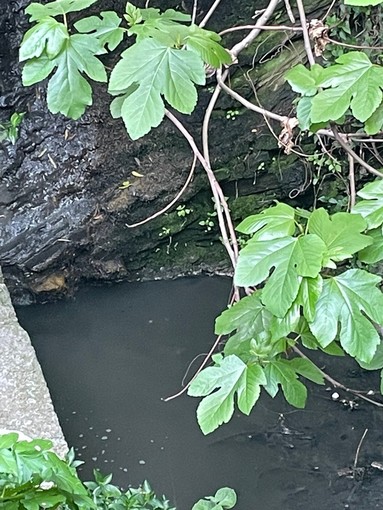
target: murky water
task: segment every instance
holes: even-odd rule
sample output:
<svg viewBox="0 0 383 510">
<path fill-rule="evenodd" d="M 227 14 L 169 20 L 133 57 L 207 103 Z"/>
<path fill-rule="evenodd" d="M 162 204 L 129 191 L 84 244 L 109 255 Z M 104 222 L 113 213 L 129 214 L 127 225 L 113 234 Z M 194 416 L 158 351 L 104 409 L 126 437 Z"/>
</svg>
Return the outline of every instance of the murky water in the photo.
<svg viewBox="0 0 383 510">
<path fill-rule="evenodd" d="M 114 482 L 125 487 L 129 484 L 136 485 L 147 478 L 158 493 L 165 493 L 180 510 L 188 510 L 199 497 L 214 493 L 217 488 L 227 485 L 236 489 L 239 496 L 238 510 L 308 510 L 352 508 L 360 510 L 383 509 L 383 472 L 369 467 L 372 461 L 383 462 L 383 410 L 360 402 L 356 409 L 331 400 L 331 391 L 312 385 L 307 409 L 293 410 L 281 399 L 264 396 L 250 417 L 236 415 L 232 421 L 205 438 L 196 425 L 195 411 L 199 400 L 184 396 L 165 404 L 162 399 L 180 389 L 182 379 L 189 364 L 194 357 L 206 352 L 214 340 L 213 329 L 214 318 L 226 305 L 230 282 L 222 278 L 196 278 L 173 281 L 86 288 L 80 291 L 74 301 L 19 308 L 18 315 L 23 326 L 30 334 L 51 391 L 52 397 L 68 442 L 75 447 L 79 458 L 86 461 L 80 476 L 89 480 L 93 468 L 114 473 Z M 326 369 L 347 384 L 359 389 L 379 386 L 378 376 L 373 373 L 365 375 L 352 363 L 326 358 Z M 357 480 L 337 472 L 353 465 L 358 444 L 366 427 L 369 431 L 360 449 Z"/>
</svg>

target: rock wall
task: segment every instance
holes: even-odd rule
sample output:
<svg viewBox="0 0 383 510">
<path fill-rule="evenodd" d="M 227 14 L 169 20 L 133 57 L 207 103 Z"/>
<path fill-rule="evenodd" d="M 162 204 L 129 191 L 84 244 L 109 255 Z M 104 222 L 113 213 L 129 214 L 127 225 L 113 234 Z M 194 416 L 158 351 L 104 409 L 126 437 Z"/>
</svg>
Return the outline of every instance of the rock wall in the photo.
<svg viewBox="0 0 383 510">
<path fill-rule="evenodd" d="M 0 145 L 0 262 L 13 299 L 25 303 L 53 298 L 71 293 L 80 280 L 103 280 L 160 278 L 201 271 L 230 271 L 229 263 L 220 242 L 217 226 L 207 229 L 199 222 L 209 219 L 215 223 L 208 184 L 202 168 L 197 168 L 194 180 L 180 201 L 191 213 L 184 214 L 174 208 L 170 213 L 135 229 L 126 226 L 143 219 L 165 206 L 177 193 L 186 180 L 193 159 L 187 143 L 168 121 L 142 139 L 133 142 L 129 139 L 120 120 L 111 119 L 108 108 L 110 101 L 103 85 L 93 84 L 94 102 L 80 120 L 75 122 L 48 112 L 45 101 L 45 84 L 27 88 L 21 86 L 21 68 L 17 61 L 19 41 L 29 25 L 23 12 L 28 0 L 0 1 L 0 121 L 8 119 L 13 112 L 26 112 L 16 146 L 3 141 Z M 262 118 L 246 110 L 223 94 L 213 114 L 210 130 L 213 166 L 227 196 L 234 218 L 238 221 L 243 217 L 268 205 L 275 199 L 305 200 L 306 169 L 296 156 L 283 154 Z M 296 35 L 291 39 L 283 32 L 263 34 L 241 57 L 231 76 L 231 85 L 249 99 L 254 100 L 253 84 L 260 104 L 285 115 L 291 107 L 290 93 L 283 79 L 284 72 L 304 58 L 302 43 Z M 209 27 L 218 30 L 235 24 L 252 23 L 254 11 L 261 8 L 260 2 L 223 0 Z M 182 120 L 199 141 L 204 110 L 215 83 L 211 81 L 200 92 L 199 105 L 194 114 Z M 305 2 L 311 17 L 318 17 L 330 2 L 322 0 L 318 2 Z M 99 1 L 96 11 L 112 8 L 123 10 L 125 2 Z M 228 48 L 239 38 L 236 32 L 223 40 Z M 199 2 L 199 17 L 211 5 L 209 0 Z M 161 8 L 178 6 L 176 1 L 161 2 Z M 284 3 L 280 2 L 279 21 L 284 20 Z M 191 10 L 193 1 L 182 2 L 183 9 Z M 119 189 L 126 180 L 131 184 L 128 188 Z M 133 177 L 132 171 L 139 172 L 143 177 Z M 117 57 L 114 53 L 109 57 L 113 63 Z"/>
</svg>

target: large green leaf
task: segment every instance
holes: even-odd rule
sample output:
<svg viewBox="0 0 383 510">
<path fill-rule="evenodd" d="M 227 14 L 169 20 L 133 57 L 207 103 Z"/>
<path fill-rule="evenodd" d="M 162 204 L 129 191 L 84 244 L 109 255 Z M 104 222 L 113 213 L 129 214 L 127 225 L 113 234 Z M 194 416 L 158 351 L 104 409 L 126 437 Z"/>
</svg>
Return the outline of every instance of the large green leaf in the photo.
<svg viewBox="0 0 383 510">
<path fill-rule="evenodd" d="M 259 241 L 255 239 L 250 240 L 240 253 L 234 277 L 235 284 L 242 287 L 257 285 L 267 279 L 262 295 L 262 301 L 271 312 L 278 317 L 284 317 L 290 307 L 297 296 L 302 276 L 314 278 L 318 275 L 322 267 L 323 255 L 326 249 L 324 242 L 314 233 L 297 238 L 285 237 L 269 240 Z M 273 267 L 275 271 L 268 277 Z"/>
<path fill-rule="evenodd" d="M 303 310 L 303 314 L 307 321 L 312 321 L 314 317 L 315 313 L 316 307 L 317 302 L 321 294 L 323 286 L 323 282 L 322 278 L 319 274 L 316 278 L 302 278 L 301 284 L 299 290 L 296 302 L 301 306 Z"/>
<path fill-rule="evenodd" d="M 337 64 L 330 66 L 323 71 L 318 85 L 325 89 L 319 92 L 312 100 L 311 121 L 314 123 L 339 119 L 350 107 L 354 117 L 364 123 L 374 112 L 382 101 L 383 71 L 382 67 L 371 63 L 367 55 L 362 52 L 349 52 L 336 59 Z"/>
<path fill-rule="evenodd" d="M 125 94 L 128 87 L 134 84 L 138 84 L 138 88 L 134 92 L 127 96 L 121 108 L 121 113 L 128 132 L 132 139 L 136 139 L 148 133 L 151 128 L 159 125 L 164 115 L 163 95 L 168 103 L 182 113 L 192 113 L 197 101 L 197 94 L 194 84 L 205 84 L 205 74 L 202 60 L 193 51 L 175 49 L 164 45 L 153 39 L 147 39 L 135 44 L 122 53 L 122 58 L 111 73 L 109 89 L 112 94 Z"/>
<path fill-rule="evenodd" d="M 341 261 L 351 257 L 353 254 L 371 244 L 373 240 L 368 236 L 361 234 L 365 230 L 367 226 L 366 222 L 361 215 L 340 212 L 335 214 L 330 217 L 325 209 L 321 208 L 316 210 L 312 213 L 308 222 L 308 229 L 310 233 L 315 234 L 323 240 L 327 248 L 323 263 L 326 266 L 332 267 L 331 261 Z"/>
<path fill-rule="evenodd" d="M 235 228 L 240 232 L 246 234 L 256 234 L 256 238 L 259 240 L 265 240 L 292 235 L 295 230 L 295 210 L 287 204 L 279 203 L 275 206 L 267 209 L 258 214 L 247 217 Z"/>
<path fill-rule="evenodd" d="M 373 357 L 380 339 L 372 321 L 378 324 L 383 324 L 383 295 L 376 285 L 381 281 L 380 277 L 359 269 L 351 269 L 338 276 L 326 279 L 323 286 L 323 290 L 316 306 L 316 314 L 313 321 L 310 325 L 311 330 L 321 345 L 325 347 L 335 339 L 339 331 L 340 342 L 344 350 L 352 356 L 363 362 L 369 363 Z"/>
<path fill-rule="evenodd" d="M 279 384 L 281 387 L 284 395 L 287 401 L 292 405 L 298 408 L 304 408 L 307 397 L 307 389 L 298 379 L 297 381 L 298 376 L 296 372 L 290 364 L 288 360 L 281 359 L 270 362 L 265 368 L 264 372 L 268 383 L 265 386 L 266 391 L 274 398 L 279 390 Z"/>
<path fill-rule="evenodd" d="M 74 24 L 76 30 L 82 33 L 93 33 L 94 36 L 98 38 L 103 46 L 107 45 L 110 51 L 113 51 L 121 42 L 124 36 L 125 30 L 120 27 L 122 19 L 113 11 L 105 11 L 100 13 L 100 17 L 96 16 L 87 17 L 80 20 Z"/>
<path fill-rule="evenodd" d="M 375 6 L 381 4 L 383 1 L 383 0 L 344 0 L 344 3 L 347 5 L 356 6 L 360 6 L 364 7 L 369 6 Z"/>
<path fill-rule="evenodd" d="M 324 68 L 316 64 L 309 69 L 302 65 L 303 64 L 298 64 L 286 73 L 285 77 L 294 91 L 305 96 L 314 96 L 319 88 L 317 84 Z"/>
<path fill-rule="evenodd" d="M 50 60 L 44 53 L 38 57 L 28 60 L 24 65 L 22 72 L 22 82 L 24 86 L 29 86 L 33 84 L 37 83 L 43 80 L 48 77 L 56 66 L 55 60 Z"/>
<path fill-rule="evenodd" d="M 32 2 L 25 10 L 25 12 L 30 15 L 30 21 L 34 21 L 42 19 L 48 16 L 53 16 L 62 15 L 70 12 L 74 12 L 83 10 L 95 3 L 98 0 L 58 0 L 45 4 L 38 3 Z"/>
<path fill-rule="evenodd" d="M 96 81 L 105 82 L 107 78 L 104 66 L 101 62 L 95 55 L 104 52 L 100 43 L 94 36 L 83 34 L 77 34 L 72 36 L 67 40 L 63 50 L 54 61 L 57 66 L 57 70 L 50 80 L 48 85 L 47 96 L 48 107 L 52 113 L 61 113 L 76 120 L 84 113 L 86 106 L 92 104 L 92 91 L 91 87 L 87 81 L 81 74 L 81 72 L 85 73 L 92 79 Z"/>
<path fill-rule="evenodd" d="M 358 259 L 363 262 L 367 264 L 372 264 L 377 262 L 383 259 L 383 242 L 382 227 L 369 231 L 369 235 L 374 243 L 362 250 L 358 254 Z"/>
<path fill-rule="evenodd" d="M 383 127 L 383 104 L 382 102 L 379 106 L 370 117 L 366 120 L 365 125 L 365 129 L 366 133 L 370 135 L 374 135 L 381 131 Z"/>
<path fill-rule="evenodd" d="M 238 407 L 244 413 L 248 415 L 258 399 L 260 392 L 260 385 L 265 384 L 266 380 L 261 367 L 257 365 L 248 366 L 235 355 L 231 355 L 224 358 L 219 366 L 208 367 L 201 372 L 191 384 L 188 390 L 189 396 L 201 397 L 205 397 L 198 406 L 197 413 L 198 422 L 203 433 L 207 434 L 213 431 L 220 425 L 229 421 L 233 415 L 234 409 L 234 397 L 236 392 L 238 396 Z"/>
<path fill-rule="evenodd" d="M 359 365 L 363 368 L 367 370 L 377 370 L 383 368 L 383 342 L 380 342 L 377 347 L 376 351 L 373 357 L 370 361 L 369 363 L 361 362 L 363 361 L 358 360 Z"/>
<path fill-rule="evenodd" d="M 219 42 L 221 38 L 218 34 L 201 28 L 196 25 L 191 25 L 188 29 L 188 33 L 185 39 L 186 46 L 188 49 L 196 51 L 204 62 L 215 68 L 219 68 L 223 64 L 230 64 L 232 60 L 229 52 L 220 45 Z"/>
<path fill-rule="evenodd" d="M 288 361 L 289 365 L 296 373 L 317 384 L 321 385 L 325 384 L 323 375 L 317 366 L 308 359 L 298 357 Z"/>
<path fill-rule="evenodd" d="M 379 227 L 383 222 L 383 179 L 378 179 L 364 186 L 357 194 L 357 195 L 365 200 L 358 201 L 351 212 L 357 213 L 363 216 L 367 222 L 368 228 L 373 229 Z"/>
<path fill-rule="evenodd" d="M 19 54 L 19 60 L 24 61 L 36 57 L 40 57 L 44 52 L 49 59 L 52 59 L 58 55 L 62 49 L 66 41 L 69 37 L 68 31 L 65 25 L 50 17 L 46 17 L 26 32 L 21 43 Z"/>
</svg>

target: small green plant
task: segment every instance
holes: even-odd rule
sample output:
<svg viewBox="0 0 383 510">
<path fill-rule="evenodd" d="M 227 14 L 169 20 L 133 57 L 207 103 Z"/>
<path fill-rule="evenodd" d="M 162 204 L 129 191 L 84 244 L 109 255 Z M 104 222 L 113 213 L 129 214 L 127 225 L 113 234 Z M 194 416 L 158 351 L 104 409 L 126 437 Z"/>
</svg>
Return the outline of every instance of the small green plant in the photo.
<svg viewBox="0 0 383 510">
<path fill-rule="evenodd" d="M 235 121 L 238 115 L 239 115 L 239 111 L 237 110 L 228 110 L 226 113 L 226 119 Z"/>
<path fill-rule="evenodd" d="M 193 209 L 189 208 L 182 204 L 182 205 L 177 206 L 176 210 L 179 217 L 183 218 L 189 215 L 193 212 Z"/>
<path fill-rule="evenodd" d="M 193 506 L 192 510 L 228 510 L 234 508 L 237 502 L 237 497 L 235 492 L 232 488 L 225 487 L 218 490 L 214 496 L 208 496 L 200 500 Z"/>
<path fill-rule="evenodd" d="M 159 237 L 164 237 L 171 236 L 171 229 L 168 227 L 164 226 L 161 228 L 161 232 L 157 235 L 159 235 Z"/>
<path fill-rule="evenodd" d="M 338 159 L 334 157 L 330 157 L 328 154 L 315 151 L 312 155 L 308 156 L 307 160 L 312 163 L 314 167 L 318 170 L 318 174 L 314 183 L 315 185 L 319 179 L 319 175 L 322 171 L 326 171 L 330 173 L 340 173 L 342 170 L 342 166 Z"/>
<path fill-rule="evenodd" d="M 207 215 L 206 219 L 199 221 L 199 225 L 204 227 L 204 231 L 206 232 L 210 232 L 213 228 L 215 225 L 215 223 L 212 218 L 214 218 L 217 216 L 217 212 L 215 211 L 213 212 L 208 212 Z"/>
<path fill-rule="evenodd" d="M 119 187 L 120 191 L 121 190 L 127 189 L 132 186 L 132 184 L 128 179 L 127 181 L 123 181 Z"/>
<path fill-rule="evenodd" d="M 11 116 L 9 120 L 0 124 L 0 142 L 6 140 L 10 142 L 14 145 L 18 139 L 19 131 L 19 127 L 26 113 L 20 113 L 14 112 Z"/>
</svg>

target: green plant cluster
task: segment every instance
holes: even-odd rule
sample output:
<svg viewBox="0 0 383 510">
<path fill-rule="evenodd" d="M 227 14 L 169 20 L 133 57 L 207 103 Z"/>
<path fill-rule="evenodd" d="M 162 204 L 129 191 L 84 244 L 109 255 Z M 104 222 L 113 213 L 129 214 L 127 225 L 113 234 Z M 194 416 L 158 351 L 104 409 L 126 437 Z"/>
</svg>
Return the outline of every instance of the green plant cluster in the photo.
<svg viewBox="0 0 383 510">
<path fill-rule="evenodd" d="M 73 450 L 70 450 L 65 459 L 60 459 L 52 450 L 52 442 L 44 439 L 20 440 L 17 432 L 0 435 L 0 509 L 5 510 L 38 510 L 42 509 L 81 510 L 175 510 L 164 496 L 158 498 L 147 481 L 137 488 L 130 488 L 125 492 L 111 483 L 112 475 L 103 476 L 100 472 L 94 470 L 94 481 L 82 483 L 77 474 L 76 468 L 83 463 L 75 460 Z M 222 510 L 232 508 L 236 502 L 236 496 L 234 490 L 227 488 L 223 488 L 218 490 L 215 496 L 209 498 L 208 506 L 203 506 L 199 502 L 192 508 L 195 510 L 210 509 Z M 212 507 L 210 502 L 214 502 Z"/>
<path fill-rule="evenodd" d="M 92 16 L 81 19 L 69 28 L 68 17 L 72 12 L 80 11 L 94 4 L 98 0 L 56 0 L 47 4 L 31 3 L 25 10 L 34 26 L 26 32 L 20 47 L 20 61 L 25 62 L 22 74 L 23 84 L 27 86 L 37 83 L 50 76 L 47 92 L 48 109 L 53 113 L 60 113 L 77 120 L 92 103 L 92 89 L 88 79 L 98 82 L 107 82 L 108 78 L 105 66 L 99 57 L 104 54 L 117 48 L 126 36 L 135 38 L 135 42 L 121 53 L 121 57 L 110 74 L 109 93 L 115 97 L 111 104 L 111 113 L 114 118 L 122 117 L 131 139 L 139 138 L 161 123 L 165 113 L 165 101 L 179 112 L 190 114 L 195 108 L 197 101 L 197 91 L 195 85 L 205 85 L 205 64 L 216 68 L 231 62 L 230 54 L 219 44 L 220 36 L 190 23 L 190 16 L 171 9 L 162 13 L 156 8 L 140 9 L 128 2 L 123 19 L 114 11 L 104 11 L 98 16 Z"/>
<path fill-rule="evenodd" d="M 262 388 L 273 398 L 281 389 L 286 400 L 295 407 L 304 408 L 307 396 L 307 388 L 300 379 L 304 378 L 319 384 L 324 384 L 322 372 L 308 359 L 294 355 L 294 349 L 301 345 L 308 349 L 320 349 L 329 354 L 337 355 L 350 354 L 364 369 L 383 369 L 383 346 L 376 326 L 383 326 L 383 294 L 378 286 L 381 278 L 369 272 L 367 265 L 383 259 L 383 180 L 378 180 L 365 186 L 358 194 L 361 199 L 350 213 L 341 212 L 330 215 L 323 207 L 309 212 L 280 203 L 246 219 L 237 227 L 238 232 L 252 236 L 240 253 L 234 277 L 235 285 L 254 290 L 221 314 L 216 320 L 215 334 L 228 336 L 223 352 L 214 356 L 214 365 L 202 370 L 189 386 L 188 395 L 203 398 L 197 409 L 197 419 L 204 434 L 210 433 L 220 425 L 229 421 L 233 415 L 235 398 L 240 411 L 248 415 L 258 400 Z"/>
</svg>

